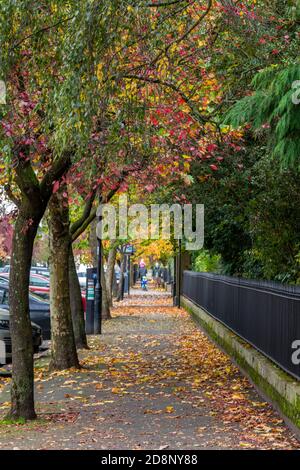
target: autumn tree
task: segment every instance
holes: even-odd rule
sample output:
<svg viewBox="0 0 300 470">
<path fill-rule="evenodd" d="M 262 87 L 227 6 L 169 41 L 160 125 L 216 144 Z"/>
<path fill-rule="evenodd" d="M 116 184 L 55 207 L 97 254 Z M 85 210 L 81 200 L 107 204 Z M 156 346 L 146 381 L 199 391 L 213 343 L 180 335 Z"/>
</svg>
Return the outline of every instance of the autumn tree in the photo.
<svg viewBox="0 0 300 470">
<path fill-rule="evenodd" d="M 10 324 L 12 340 L 13 359 L 11 416 L 16 419 L 20 417 L 31 419 L 35 417 L 33 390 L 33 359 L 32 334 L 29 313 L 28 291 L 33 245 L 39 224 L 44 214 L 53 191 L 53 186 L 69 169 L 74 152 L 73 142 L 58 148 L 53 141 L 57 128 L 51 119 L 55 97 L 52 92 L 55 84 L 59 88 L 61 81 L 59 70 L 63 60 L 58 46 L 63 29 L 58 30 L 57 25 L 66 25 L 70 19 L 64 9 L 57 10 L 55 3 L 37 8 L 35 2 L 25 1 L 18 5 L 10 1 L 0 6 L 1 32 L 0 40 L 2 53 L 1 74 L 7 85 L 7 105 L 1 107 L 1 134 L 2 156 L 5 167 L 3 174 L 6 192 L 17 208 L 17 215 L 15 220 L 10 275 Z M 53 23 L 48 23 L 51 16 Z"/>
<path fill-rule="evenodd" d="M 230 128 L 221 126 L 219 110 L 227 99 L 225 73 L 219 73 L 212 57 L 224 54 L 220 43 L 225 40 L 237 46 L 228 36 L 223 20 L 253 21 L 256 1 L 248 3 L 227 1 L 214 2 L 210 0 L 157 2 L 114 0 L 107 2 L 87 1 L 62 3 L 54 1 L 48 4 L 27 0 L 18 5 L 12 0 L 1 6 L 0 15 L 2 26 L 0 41 L 3 53 L 1 72 L 7 84 L 8 94 L 7 106 L 1 109 L 2 136 L 1 140 L 6 191 L 18 208 L 14 234 L 12 265 L 10 282 L 13 354 L 12 416 L 33 418 L 35 414 L 33 403 L 33 372 L 31 332 L 28 308 L 28 285 L 33 243 L 38 226 L 50 199 L 49 216 L 51 259 L 51 302 L 53 334 L 52 367 L 59 368 L 78 366 L 75 344 L 86 346 L 79 285 L 76 279 L 72 244 L 86 229 L 94 218 L 98 200 L 107 201 L 111 192 L 125 192 L 130 185 L 137 185 L 149 195 L 163 185 L 178 189 L 172 194 L 178 202 L 187 202 L 185 188 L 193 185 L 192 163 L 198 161 L 205 169 L 204 177 L 218 173 L 227 148 L 236 148 L 237 133 Z M 75 187 L 82 199 L 81 215 L 70 223 L 70 206 Z M 80 187 L 80 180 L 85 183 L 85 188 Z M 75 300 L 70 307 L 70 297 Z"/>
</svg>

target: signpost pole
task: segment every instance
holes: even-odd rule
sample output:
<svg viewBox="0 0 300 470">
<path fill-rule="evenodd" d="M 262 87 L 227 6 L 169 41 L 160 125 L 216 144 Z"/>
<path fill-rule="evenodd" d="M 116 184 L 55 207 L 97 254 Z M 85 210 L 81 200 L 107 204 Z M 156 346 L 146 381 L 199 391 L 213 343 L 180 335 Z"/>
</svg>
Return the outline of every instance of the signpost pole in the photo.
<svg viewBox="0 0 300 470">
<path fill-rule="evenodd" d="M 127 291 L 128 297 L 130 294 L 130 290 L 131 272 L 131 264 L 130 257 L 134 254 L 136 250 L 134 246 L 129 244 L 127 244 L 124 249 L 124 255 L 125 259 L 124 264 L 126 274 L 127 284 Z"/>
<path fill-rule="evenodd" d="M 181 288 L 182 270 L 182 261 L 181 252 L 182 244 L 181 239 L 179 239 L 178 246 L 179 250 L 178 257 L 178 269 L 177 276 L 178 274 L 177 289 L 177 305 L 179 309 L 181 306 Z"/>
<path fill-rule="evenodd" d="M 95 293 L 94 326 L 94 334 L 102 334 L 102 287 L 101 283 L 102 271 L 102 240 L 97 235 L 97 280 L 95 289 Z M 101 203 L 101 196 L 99 196 L 99 203 Z M 99 216 L 99 223 L 101 220 L 101 216 Z"/>
<path fill-rule="evenodd" d="M 128 270 L 128 297 L 130 294 L 130 283 L 131 279 L 130 270 L 130 255 L 128 255 L 127 272 Z"/>
<path fill-rule="evenodd" d="M 176 306 L 177 304 L 177 269 L 177 255 L 173 257 L 174 263 L 174 267 L 173 284 L 173 306 Z"/>
</svg>

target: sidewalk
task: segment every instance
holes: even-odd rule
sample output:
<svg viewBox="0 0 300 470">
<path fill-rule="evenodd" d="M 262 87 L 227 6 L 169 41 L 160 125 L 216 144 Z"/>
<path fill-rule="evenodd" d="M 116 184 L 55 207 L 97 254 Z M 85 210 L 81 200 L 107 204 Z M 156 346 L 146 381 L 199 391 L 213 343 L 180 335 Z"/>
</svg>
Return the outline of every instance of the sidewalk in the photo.
<svg viewBox="0 0 300 470">
<path fill-rule="evenodd" d="M 133 289 L 131 298 L 119 303 L 113 311 L 113 319 L 105 322 L 103 336 L 90 338 L 91 351 L 81 353 L 82 370 L 48 374 L 46 364 L 42 366 L 43 357 L 37 370 L 36 390 L 37 408 L 40 418 L 37 422 L 21 425 L 0 425 L 0 435 L 1 449 L 175 449 L 299 449 L 300 445 L 275 411 L 259 398 L 258 394 L 227 357 L 214 346 L 192 321 L 187 313 L 171 306 L 171 299 L 161 292 L 142 293 Z M 0 412 L 3 416 L 8 405 L 9 396 L 7 390 L 0 395 Z"/>
</svg>

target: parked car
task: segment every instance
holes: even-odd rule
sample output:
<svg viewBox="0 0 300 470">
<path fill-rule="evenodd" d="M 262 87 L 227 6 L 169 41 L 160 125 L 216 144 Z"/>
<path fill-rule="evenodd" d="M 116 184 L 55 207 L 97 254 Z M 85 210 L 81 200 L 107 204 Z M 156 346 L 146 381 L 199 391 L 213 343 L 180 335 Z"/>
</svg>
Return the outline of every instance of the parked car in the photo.
<svg viewBox="0 0 300 470">
<path fill-rule="evenodd" d="M 48 279 L 43 276 L 35 274 L 31 274 L 30 277 L 30 283 L 29 290 L 34 293 L 38 294 L 46 300 L 49 300 L 50 287 L 50 283 L 49 279 Z M 0 273 L 0 282 L 6 281 L 7 283 L 9 280 L 9 274 L 7 273 Z"/>
<path fill-rule="evenodd" d="M 42 328 L 43 334 L 44 339 L 49 340 L 51 336 L 50 311 L 50 304 L 45 300 L 38 295 L 30 292 L 29 297 L 29 301 L 30 317 L 32 321 Z M 9 288 L 8 283 L 0 283 L 0 308 L 2 309 L 9 310 Z"/>
<path fill-rule="evenodd" d="M 86 292 L 84 291 L 82 291 L 81 294 L 83 309 L 85 313 L 86 311 L 86 307 L 87 303 L 86 298 Z"/>
<path fill-rule="evenodd" d="M 36 267 L 31 267 L 30 273 L 33 274 L 39 274 L 43 276 L 49 280 L 50 276 L 50 273 L 48 268 L 44 267 L 38 267 L 34 266 Z"/>
<path fill-rule="evenodd" d="M 49 269 L 46 267 L 44 267 L 32 266 L 30 272 L 33 274 L 39 274 L 44 276 L 47 278 L 51 277 L 50 276 Z M 5 273 L 9 273 L 10 271 L 10 265 L 6 265 L 0 268 L 0 273 L 4 272 Z"/>
<path fill-rule="evenodd" d="M 0 273 L 9 273 L 10 267 L 10 265 L 6 265 L 0 268 Z"/>
<path fill-rule="evenodd" d="M 43 275 L 34 273 L 30 273 L 30 285 L 34 286 L 43 287 L 50 287 L 50 279 Z"/>
<path fill-rule="evenodd" d="M 80 271 L 78 272 L 77 273 L 77 274 L 80 286 L 82 289 L 86 289 L 86 283 L 87 281 L 86 276 L 86 272 L 84 271 Z"/>
<path fill-rule="evenodd" d="M 48 287 L 49 289 L 50 283 L 50 279 L 40 274 L 32 273 L 30 273 L 30 285 L 34 286 L 43 287 Z M 9 273 L 7 272 L 1 272 L 0 275 L 2 277 L 9 279 Z"/>
<path fill-rule="evenodd" d="M 29 286 L 30 291 L 37 294 L 41 297 L 42 297 L 46 300 L 49 301 L 50 291 L 50 279 L 42 275 L 38 274 L 30 274 L 30 288 Z"/>
<path fill-rule="evenodd" d="M 11 362 L 12 356 L 12 350 L 11 337 L 9 329 L 9 312 L 6 310 L 0 308 L 0 341 L 3 341 L 5 343 L 6 355 L 6 361 L 7 363 Z M 32 330 L 32 336 L 34 352 L 38 352 L 43 340 L 42 333 L 42 329 L 37 325 L 31 322 Z"/>
</svg>

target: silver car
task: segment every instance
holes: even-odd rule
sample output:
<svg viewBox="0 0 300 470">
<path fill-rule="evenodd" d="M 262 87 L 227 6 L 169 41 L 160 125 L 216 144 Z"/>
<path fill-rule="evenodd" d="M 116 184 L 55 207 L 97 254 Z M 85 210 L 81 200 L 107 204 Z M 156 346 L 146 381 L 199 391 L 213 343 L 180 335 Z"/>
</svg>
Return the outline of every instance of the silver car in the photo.
<svg viewBox="0 0 300 470">
<path fill-rule="evenodd" d="M 12 359 L 12 352 L 11 337 L 9 329 L 9 311 L 2 309 L 0 309 L 0 360 L 0 364 L 10 363 Z M 43 340 L 42 336 L 42 332 L 41 328 L 37 325 L 31 322 L 32 328 L 32 336 L 33 342 L 34 352 L 38 352 Z M 2 350 L 1 345 L 5 347 L 5 358 L 1 352 Z"/>
<path fill-rule="evenodd" d="M 79 282 L 81 289 L 86 289 L 86 285 L 87 281 L 86 276 L 87 276 L 86 272 L 82 271 L 78 271 L 77 274 Z"/>
</svg>

